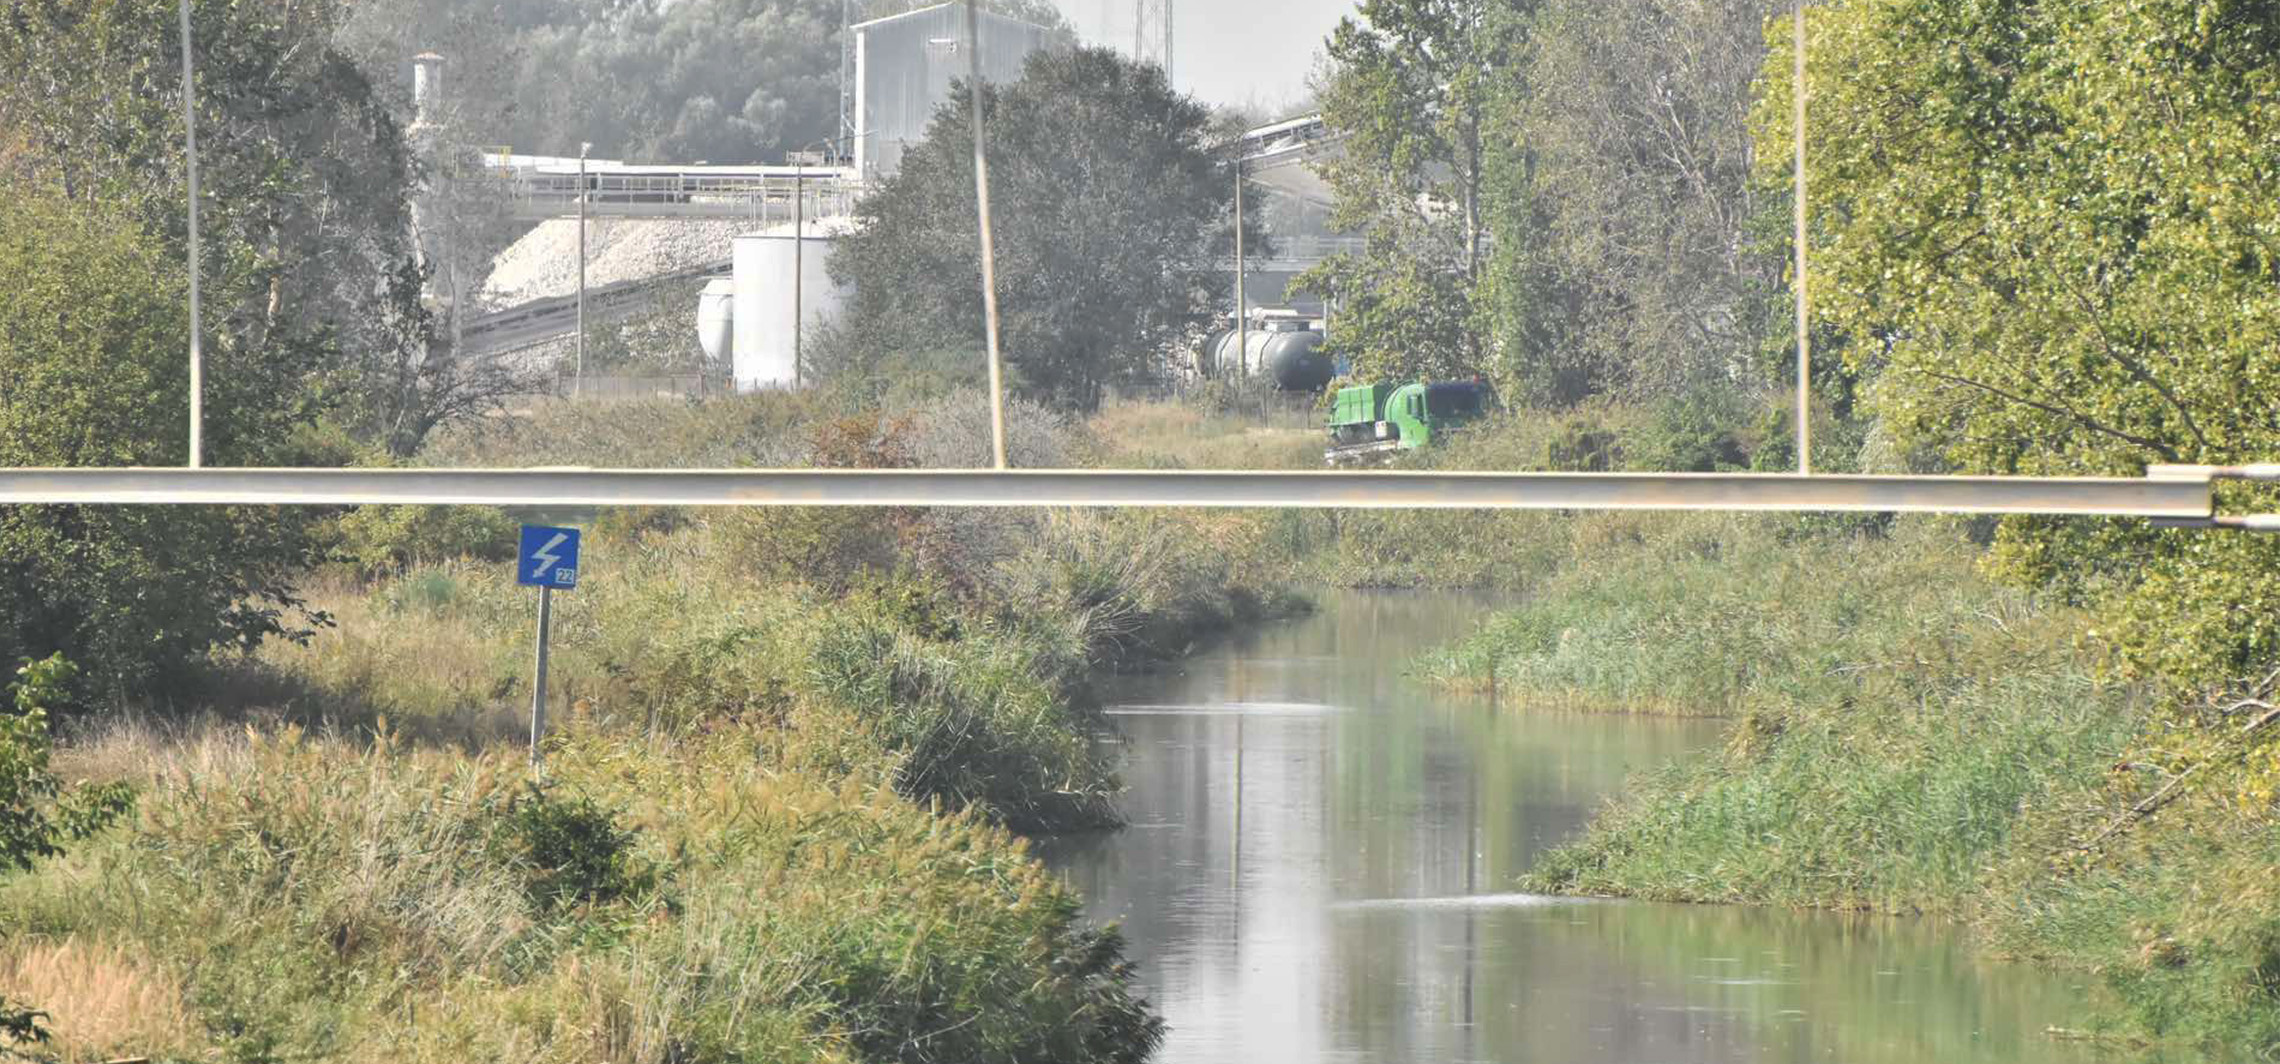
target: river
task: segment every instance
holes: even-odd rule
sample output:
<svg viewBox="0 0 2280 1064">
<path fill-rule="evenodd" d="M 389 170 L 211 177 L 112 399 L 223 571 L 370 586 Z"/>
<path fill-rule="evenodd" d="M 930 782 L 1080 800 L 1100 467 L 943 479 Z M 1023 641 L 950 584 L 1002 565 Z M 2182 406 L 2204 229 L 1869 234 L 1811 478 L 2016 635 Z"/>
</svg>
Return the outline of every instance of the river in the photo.
<svg viewBox="0 0 2280 1064">
<path fill-rule="evenodd" d="M 1545 898 L 1513 893 L 1513 882 L 1545 848 L 1573 836 L 1628 775 L 1722 740 L 1718 722 L 1490 710 L 1483 700 L 1439 693 L 1402 675 L 1413 654 L 1469 631 L 1487 604 L 1446 594 L 1327 593 L 1312 617 L 1247 633 L 1166 673 L 1120 681 L 1110 702 L 1124 756 L 1126 831 L 1047 846 L 1045 857 L 1085 894 L 1092 918 L 1121 923 L 1145 990 L 1169 1022 L 1164 1064 L 1315 1062 L 1925 1062 L 2113 1060 L 2090 1045 L 2051 1039 L 2045 1029 L 2084 1025 L 2083 990 L 2062 977 L 1975 960 L 1952 929 L 1930 922 L 1768 910 Z"/>
</svg>

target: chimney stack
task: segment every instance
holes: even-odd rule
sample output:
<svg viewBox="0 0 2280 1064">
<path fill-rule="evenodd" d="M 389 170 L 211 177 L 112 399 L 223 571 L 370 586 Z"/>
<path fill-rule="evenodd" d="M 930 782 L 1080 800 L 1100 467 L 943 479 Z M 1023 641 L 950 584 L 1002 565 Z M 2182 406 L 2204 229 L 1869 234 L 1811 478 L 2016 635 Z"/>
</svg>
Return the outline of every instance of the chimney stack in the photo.
<svg viewBox="0 0 2280 1064">
<path fill-rule="evenodd" d="M 438 123 L 440 119 L 443 56 L 433 52 L 424 52 L 414 57 L 414 126 L 425 126 Z"/>
</svg>

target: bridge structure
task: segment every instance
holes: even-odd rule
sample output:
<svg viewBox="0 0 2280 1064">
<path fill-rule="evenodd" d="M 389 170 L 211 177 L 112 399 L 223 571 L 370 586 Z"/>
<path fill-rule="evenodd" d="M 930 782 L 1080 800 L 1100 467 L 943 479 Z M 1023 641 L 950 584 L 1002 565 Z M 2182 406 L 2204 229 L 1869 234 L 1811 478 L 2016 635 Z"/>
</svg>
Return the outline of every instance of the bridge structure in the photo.
<svg viewBox="0 0 2280 1064">
<path fill-rule="evenodd" d="M 621 161 L 516 155 L 500 152 L 481 152 L 476 182 L 495 191 L 511 218 L 534 221 L 573 217 L 609 218 L 739 220 L 761 225 L 793 219 L 795 196 L 804 197 L 807 218 L 849 215 L 863 188 L 854 168 L 840 160 L 819 160 L 819 165 L 785 165 L 629 164 Z"/>
</svg>

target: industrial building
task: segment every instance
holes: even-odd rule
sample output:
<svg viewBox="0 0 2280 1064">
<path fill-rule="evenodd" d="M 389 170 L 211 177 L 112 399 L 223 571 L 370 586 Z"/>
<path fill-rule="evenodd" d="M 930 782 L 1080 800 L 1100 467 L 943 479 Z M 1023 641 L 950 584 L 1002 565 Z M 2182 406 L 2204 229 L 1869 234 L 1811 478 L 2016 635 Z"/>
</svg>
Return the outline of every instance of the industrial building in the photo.
<svg viewBox="0 0 2280 1064">
<path fill-rule="evenodd" d="M 730 290 L 712 289 L 703 305 L 700 328 L 709 338 L 727 337 L 734 387 L 739 391 L 796 386 L 807 378 L 798 364 L 799 333 L 835 320 L 849 295 L 832 281 L 826 267 L 835 239 L 853 224 L 845 211 L 811 201 L 808 218 L 797 235 L 791 223 L 777 224 L 735 239 Z M 970 73 L 964 5 L 949 3 L 855 25 L 855 170 L 857 183 L 866 185 L 897 173 L 905 149 L 923 140 L 937 110 L 951 101 L 953 85 Z M 978 14 L 983 77 L 992 82 L 1018 81 L 1028 57 L 1048 45 L 1046 28 L 990 13 Z"/>
<path fill-rule="evenodd" d="M 948 3 L 861 23 L 852 28 L 855 41 L 855 166 L 862 181 L 874 181 L 894 174 L 907 147 L 923 141 L 937 110 L 951 99 L 953 82 L 968 77 L 970 61 L 966 49 L 966 13 L 961 3 Z M 977 14 L 982 77 L 998 84 L 1020 80 L 1028 56 L 1047 47 L 1049 34 L 1045 27 L 984 11 Z"/>
</svg>

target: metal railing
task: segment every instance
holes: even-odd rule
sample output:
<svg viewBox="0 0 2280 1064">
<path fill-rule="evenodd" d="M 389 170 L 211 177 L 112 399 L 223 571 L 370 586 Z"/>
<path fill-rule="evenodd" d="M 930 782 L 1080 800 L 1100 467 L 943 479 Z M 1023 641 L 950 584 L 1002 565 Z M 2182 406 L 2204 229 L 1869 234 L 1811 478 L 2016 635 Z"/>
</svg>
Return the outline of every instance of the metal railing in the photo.
<svg viewBox="0 0 2280 1064">
<path fill-rule="evenodd" d="M 2280 481 L 2280 467 L 2167 469 L 2147 478 L 2075 478 L 1677 474 L 1346 472 L 715 470 L 0 469 L 0 504 L 214 504 L 281 505 L 464 504 L 554 506 L 881 506 L 1126 508 L 1167 507 L 1536 510 L 1672 510 L 1978 513 L 2137 517 L 2189 525 L 2280 530 L 2280 518 L 2225 518 L 2214 513 L 2214 480 L 2230 476 Z"/>
</svg>

